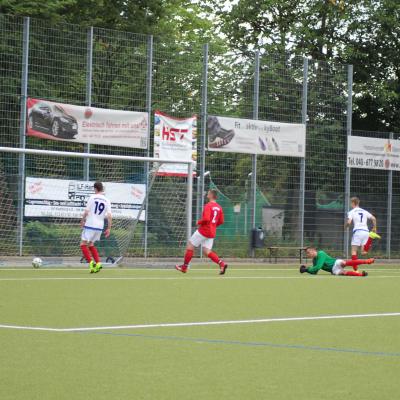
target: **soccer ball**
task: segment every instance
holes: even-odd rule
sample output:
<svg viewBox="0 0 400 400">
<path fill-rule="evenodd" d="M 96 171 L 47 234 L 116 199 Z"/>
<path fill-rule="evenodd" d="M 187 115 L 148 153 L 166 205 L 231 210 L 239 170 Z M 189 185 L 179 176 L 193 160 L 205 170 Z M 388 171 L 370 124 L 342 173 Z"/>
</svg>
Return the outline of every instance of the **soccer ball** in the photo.
<svg viewBox="0 0 400 400">
<path fill-rule="evenodd" d="M 38 257 L 35 257 L 32 261 L 32 265 L 34 268 L 38 268 L 42 266 L 42 259 Z"/>
</svg>

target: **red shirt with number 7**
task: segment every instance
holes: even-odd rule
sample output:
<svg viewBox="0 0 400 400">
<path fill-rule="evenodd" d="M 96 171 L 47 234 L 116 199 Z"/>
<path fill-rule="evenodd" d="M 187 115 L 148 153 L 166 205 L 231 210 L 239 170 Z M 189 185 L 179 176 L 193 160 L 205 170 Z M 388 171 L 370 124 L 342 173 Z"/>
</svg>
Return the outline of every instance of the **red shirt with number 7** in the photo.
<svg viewBox="0 0 400 400">
<path fill-rule="evenodd" d="M 200 234 L 206 237 L 210 238 L 214 238 L 216 235 L 216 230 L 218 226 L 224 223 L 224 216 L 222 207 L 214 201 L 211 201 L 205 205 L 203 210 L 202 217 L 197 223 L 199 226 L 198 230 Z"/>
</svg>

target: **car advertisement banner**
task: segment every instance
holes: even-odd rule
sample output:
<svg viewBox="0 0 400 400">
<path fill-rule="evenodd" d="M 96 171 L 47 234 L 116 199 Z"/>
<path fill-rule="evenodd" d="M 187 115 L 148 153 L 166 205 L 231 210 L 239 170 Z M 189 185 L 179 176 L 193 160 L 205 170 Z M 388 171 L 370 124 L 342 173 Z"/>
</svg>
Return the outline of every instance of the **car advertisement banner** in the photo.
<svg viewBox="0 0 400 400">
<path fill-rule="evenodd" d="M 25 217 L 73 218 L 81 218 L 83 212 L 87 201 L 90 195 L 94 194 L 93 186 L 94 182 L 84 181 L 26 177 L 24 213 Z M 146 186 L 143 184 L 135 184 L 108 182 L 104 182 L 106 197 L 111 201 L 112 214 L 114 219 L 136 219 L 146 195 Z M 145 220 L 145 211 L 142 211 L 140 218 L 141 222 Z"/>
<path fill-rule="evenodd" d="M 70 141 L 91 144 L 95 144 L 147 149 L 148 125 L 149 122 L 148 113 L 105 109 L 84 106 L 80 106 L 51 102 L 51 101 L 28 98 L 27 105 L 27 120 L 26 135 L 48 139 Z"/>
<path fill-rule="evenodd" d="M 400 171 L 400 143 L 396 140 L 355 136 L 348 136 L 347 157 L 347 167 L 354 168 L 374 169 L 395 170 Z"/>
<path fill-rule="evenodd" d="M 170 160 L 192 161 L 196 162 L 197 154 L 197 132 L 196 128 L 197 118 L 194 116 L 187 118 L 178 118 L 172 117 L 159 111 L 155 111 L 154 142 L 154 157 Z M 187 165 L 179 164 L 162 164 L 157 175 L 178 176 L 187 176 Z"/>
<path fill-rule="evenodd" d="M 305 124 L 301 124 L 285 123 L 224 117 L 209 116 L 207 120 L 208 144 L 208 149 L 212 151 L 257 154 L 276 156 L 305 157 L 306 129 Z"/>
</svg>

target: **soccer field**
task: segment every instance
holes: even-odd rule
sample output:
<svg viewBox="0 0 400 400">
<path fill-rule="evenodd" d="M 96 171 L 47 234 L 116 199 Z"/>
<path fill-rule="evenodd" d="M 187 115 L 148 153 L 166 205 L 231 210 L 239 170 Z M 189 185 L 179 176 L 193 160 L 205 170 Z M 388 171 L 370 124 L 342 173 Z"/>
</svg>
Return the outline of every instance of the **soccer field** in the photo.
<svg viewBox="0 0 400 400">
<path fill-rule="evenodd" d="M 192 269 L 186 276 L 169 269 L 108 269 L 95 276 L 78 269 L 0 270 L 0 337 L 1 341 L 0 398 L 5 399 L 208 399 L 308 399 L 394 399 L 400 396 L 399 374 L 400 370 L 400 268 L 380 265 L 367 268 L 371 273 L 367 278 L 335 277 L 322 273 L 317 276 L 303 276 L 292 266 L 232 266 L 224 277 L 218 276 L 214 268 L 203 265 Z"/>
</svg>

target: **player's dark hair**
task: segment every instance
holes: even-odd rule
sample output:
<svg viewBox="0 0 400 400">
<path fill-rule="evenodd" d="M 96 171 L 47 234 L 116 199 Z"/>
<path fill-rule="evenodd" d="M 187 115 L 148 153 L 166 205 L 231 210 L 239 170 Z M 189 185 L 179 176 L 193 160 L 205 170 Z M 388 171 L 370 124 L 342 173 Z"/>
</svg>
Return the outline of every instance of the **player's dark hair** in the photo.
<svg viewBox="0 0 400 400">
<path fill-rule="evenodd" d="M 358 205 L 360 204 L 360 199 L 357 197 L 355 196 L 351 198 L 351 203 L 355 203 L 353 204 Z"/>
<path fill-rule="evenodd" d="M 218 191 L 215 189 L 211 189 L 208 191 L 212 194 L 215 199 L 219 198 L 218 197 Z"/>
<path fill-rule="evenodd" d="M 102 182 L 98 181 L 97 180 L 94 184 L 94 188 L 99 192 L 103 192 L 104 191 L 104 187 Z"/>
</svg>

